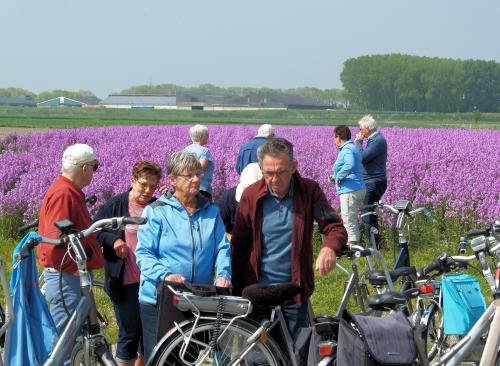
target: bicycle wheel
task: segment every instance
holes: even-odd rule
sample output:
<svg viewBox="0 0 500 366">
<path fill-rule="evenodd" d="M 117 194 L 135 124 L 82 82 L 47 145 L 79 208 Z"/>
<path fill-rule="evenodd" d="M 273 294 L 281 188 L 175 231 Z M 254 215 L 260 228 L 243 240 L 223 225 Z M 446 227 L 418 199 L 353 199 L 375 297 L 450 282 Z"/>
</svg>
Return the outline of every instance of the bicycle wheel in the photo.
<svg viewBox="0 0 500 366">
<path fill-rule="evenodd" d="M 435 304 L 429 305 L 425 311 L 427 312 L 426 320 L 427 322 L 426 327 L 423 333 L 423 338 L 424 344 L 426 348 L 428 360 L 432 360 L 438 353 L 442 348 L 444 337 L 443 320 L 443 316 L 442 309 Z"/>
<path fill-rule="evenodd" d="M 155 365 L 169 366 L 189 364 L 196 365 L 228 365 L 238 360 L 248 348 L 247 340 L 258 328 L 248 323 L 233 323 L 219 339 L 216 352 L 212 354 L 210 347 L 210 342 L 214 329 L 214 322 L 204 322 L 197 325 L 193 332 L 191 341 L 186 345 L 182 334 L 178 332 L 163 340 L 154 354 L 150 364 Z M 250 351 L 244 355 L 238 365 L 263 365 L 280 366 L 286 364 L 281 351 L 273 339 L 269 338 L 265 343 L 258 341 Z M 192 322 L 183 327 L 183 331 L 187 336 L 193 324 Z M 227 327 L 227 322 L 222 322 L 221 327 L 221 333 Z"/>
</svg>

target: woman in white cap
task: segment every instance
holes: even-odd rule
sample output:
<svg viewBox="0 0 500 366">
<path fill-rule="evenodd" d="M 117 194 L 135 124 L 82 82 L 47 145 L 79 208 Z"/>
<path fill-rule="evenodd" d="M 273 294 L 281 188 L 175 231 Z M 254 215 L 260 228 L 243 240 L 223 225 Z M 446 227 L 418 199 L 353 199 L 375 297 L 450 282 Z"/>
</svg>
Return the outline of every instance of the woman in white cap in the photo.
<svg viewBox="0 0 500 366">
<path fill-rule="evenodd" d="M 240 176 L 240 181 L 238 185 L 225 191 L 216 204 L 219 206 L 220 211 L 226 230 L 226 234 L 229 241 L 231 238 L 231 234 L 234 227 L 238 205 L 240 199 L 243 192 L 247 187 L 261 179 L 262 179 L 262 173 L 258 163 L 249 163 L 243 170 Z"/>
</svg>

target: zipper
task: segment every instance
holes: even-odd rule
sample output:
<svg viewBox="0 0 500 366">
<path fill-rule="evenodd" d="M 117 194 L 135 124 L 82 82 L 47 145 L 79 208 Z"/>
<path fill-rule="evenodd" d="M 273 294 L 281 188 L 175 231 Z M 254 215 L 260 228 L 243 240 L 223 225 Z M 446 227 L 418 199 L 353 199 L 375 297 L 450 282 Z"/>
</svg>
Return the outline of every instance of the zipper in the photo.
<svg viewBox="0 0 500 366">
<path fill-rule="evenodd" d="M 199 235 L 200 245 L 200 249 L 203 250 L 203 245 L 201 231 L 201 224 L 198 222 L 197 230 Z"/>
<path fill-rule="evenodd" d="M 192 223 L 192 219 L 186 209 L 187 216 L 188 215 L 190 231 L 192 242 L 192 260 L 191 277 L 191 281 L 194 282 L 195 270 L 194 260 L 195 256 L 195 243 L 194 239 Z"/>
</svg>

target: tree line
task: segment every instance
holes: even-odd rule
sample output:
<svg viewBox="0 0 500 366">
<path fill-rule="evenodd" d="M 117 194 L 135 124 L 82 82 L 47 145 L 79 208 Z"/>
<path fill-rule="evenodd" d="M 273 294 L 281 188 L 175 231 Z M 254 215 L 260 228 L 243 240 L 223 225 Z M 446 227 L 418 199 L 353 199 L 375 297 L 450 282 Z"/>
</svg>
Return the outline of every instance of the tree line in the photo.
<svg viewBox="0 0 500 366">
<path fill-rule="evenodd" d="M 500 64 L 493 61 L 471 60 L 460 60 L 414 56 L 397 54 L 383 55 L 362 56 L 346 60 L 340 77 L 345 90 L 347 100 L 352 108 L 357 109 L 404 111 L 439 112 L 470 112 L 476 108 L 485 112 L 500 112 Z"/>
<path fill-rule="evenodd" d="M 60 89 L 49 91 L 44 91 L 40 93 L 36 94 L 28 90 L 21 88 L 11 87 L 6 88 L 0 88 L 0 96 L 5 97 L 10 97 L 25 98 L 36 102 L 40 102 L 59 97 L 63 96 L 69 98 L 78 100 L 84 98 L 96 98 L 93 92 L 84 90 L 76 91 L 60 90 Z"/>
</svg>

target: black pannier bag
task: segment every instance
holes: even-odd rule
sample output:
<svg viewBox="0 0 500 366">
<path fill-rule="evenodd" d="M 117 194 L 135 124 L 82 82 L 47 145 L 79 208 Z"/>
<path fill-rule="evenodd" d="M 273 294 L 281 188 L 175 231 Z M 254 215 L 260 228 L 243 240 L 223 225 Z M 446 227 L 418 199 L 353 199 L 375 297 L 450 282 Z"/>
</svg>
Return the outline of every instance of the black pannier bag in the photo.
<svg viewBox="0 0 500 366">
<path fill-rule="evenodd" d="M 356 315 L 349 312 L 345 311 L 340 322 L 338 339 L 337 358 L 337 366 L 376 366 L 383 365 L 388 366 L 392 365 L 405 366 L 410 366 L 415 364 L 417 356 L 412 327 L 404 314 L 399 311 L 383 318 L 363 315 L 360 314 Z"/>
</svg>

